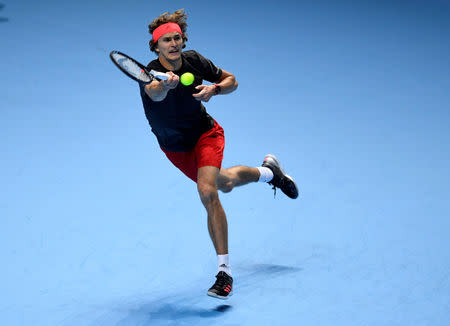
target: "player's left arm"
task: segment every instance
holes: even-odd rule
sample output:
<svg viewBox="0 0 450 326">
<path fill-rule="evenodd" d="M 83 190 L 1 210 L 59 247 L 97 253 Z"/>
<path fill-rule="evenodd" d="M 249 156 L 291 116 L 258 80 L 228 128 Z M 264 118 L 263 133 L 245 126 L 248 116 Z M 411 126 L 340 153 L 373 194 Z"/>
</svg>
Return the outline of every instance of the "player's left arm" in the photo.
<svg viewBox="0 0 450 326">
<path fill-rule="evenodd" d="M 197 100 L 201 101 L 208 102 L 211 97 L 215 95 L 223 94 L 227 94 L 232 92 L 236 90 L 238 86 L 237 80 L 233 74 L 227 71 L 222 69 L 222 73 L 220 78 L 216 84 L 212 85 L 199 85 L 195 88 L 201 91 L 193 95 Z"/>
</svg>

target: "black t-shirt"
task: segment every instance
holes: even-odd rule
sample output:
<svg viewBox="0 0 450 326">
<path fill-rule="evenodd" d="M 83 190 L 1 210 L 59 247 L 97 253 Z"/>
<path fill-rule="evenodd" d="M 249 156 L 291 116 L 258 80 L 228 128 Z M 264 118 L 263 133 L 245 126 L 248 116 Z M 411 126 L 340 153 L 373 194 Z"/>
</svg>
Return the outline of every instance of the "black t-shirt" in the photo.
<svg viewBox="0 0 450 326">
<path fill-rule="evenodd" d="M 191 95 L 199 91 L 194 88 L 202 84 L 204 79 L 212 83 L 219 81 L 222 74 L 222 70 L 213 64 L 210 60 L 205 58 L 196 51 L 191 50 L 182 52 L 182 65 L 180 69 L 172 72 L 180 76 L 186 72 L 191 72 L 195 78 L 194 82 L 189 86 L 185 86 L 179 83 L 175 89 L 169 90 L 165 99 L 159 102 L 153 101 L 145 92 L 144 85 L 140 85 L 140 92 L 146 116 L 152 129 L 152 131 L 156 136 L 160 146 L 167 151 L 178 152 L 186 152 L 193 148 L 202 134 L 212 128 L 214 121 L 208 114 L 205 108 L 200 101 L 197 100 Z M 147 68 L 162 72 L 168 72 L 157 59 L 152 61 L 148 64 Z"/>
</svg>

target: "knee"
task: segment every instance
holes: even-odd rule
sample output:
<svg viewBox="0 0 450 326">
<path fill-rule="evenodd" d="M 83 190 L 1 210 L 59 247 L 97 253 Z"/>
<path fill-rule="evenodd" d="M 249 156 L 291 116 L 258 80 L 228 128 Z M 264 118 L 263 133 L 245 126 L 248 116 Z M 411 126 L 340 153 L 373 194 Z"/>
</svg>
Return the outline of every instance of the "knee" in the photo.
<svg viewBox="0 0 450 326">
<path fill-rule="evenodd" d="M 234 187 L 234 181 L 233 174 L 230 170 L 232 169 L 222 169 L 220 173 L 217 184 L 218 184 L 218 189 L 221 191 L 225 193 L 231 192 Z"/>
<path fill-rule="evenodd" d="M 197 186 L 199 194 L 201 200 L 204 204 L 208 204 L 213 202 L 218 199 L 218 194 L 217 189 L 215 186 L 208 184 L 203 184 L 199 183 Z"/>
<path fill-rule="evenodd" d="M 234 187 L 234 185 L 232 181 L 227 181 L 220 184 L 219 189 L 220 190 L 225 193 L 231 192 Z"/>
</svg>

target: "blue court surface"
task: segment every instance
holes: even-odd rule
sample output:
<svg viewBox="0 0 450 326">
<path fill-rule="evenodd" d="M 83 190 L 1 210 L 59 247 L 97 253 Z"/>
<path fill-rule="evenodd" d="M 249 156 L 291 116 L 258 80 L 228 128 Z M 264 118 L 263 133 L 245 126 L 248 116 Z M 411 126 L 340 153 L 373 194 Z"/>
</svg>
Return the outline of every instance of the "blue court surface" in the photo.
<svg viewBox="0 0 450 326">
<path fill-rule="evenodd" d="M 226 326 L 279 325 L 450 326 L 450 212 L 450 3 L 446 1 L 259 1 L 197 2 L 191 5 L 181 1 L 155 3 L 151 1 L 2 1 L 0 7 L 0 282 L 0 325 L 67 326 L 222 325 Z M 228 217 L 231 267 L 235 281 L 234 295 L 226 302 L 205 296 L 216 275 L 216 257 L 207 231 L 206 214 L 193 183 L 167 161 L 145 119 L 137 84 L 114 67 L 107 54 L 118 49 L 146 64 L 156 56 L 148 50 L 148 23 L 160 13 L 185 8 L 188 15 L 188 49 L 195 49 L 222 68 L 235 74 L 240 87 L 231 95 L 214 97 L 205 105 L 209 113 L 224 127 L 227 139 L 223 167 L 241 164 L 259 167 L 266 153 L 274 153 L 301 188 L 298 200 L 290 200 L 279 191 L 275 197 L 269 185 L 256 183 L 219 195 Z"/>
</svg>

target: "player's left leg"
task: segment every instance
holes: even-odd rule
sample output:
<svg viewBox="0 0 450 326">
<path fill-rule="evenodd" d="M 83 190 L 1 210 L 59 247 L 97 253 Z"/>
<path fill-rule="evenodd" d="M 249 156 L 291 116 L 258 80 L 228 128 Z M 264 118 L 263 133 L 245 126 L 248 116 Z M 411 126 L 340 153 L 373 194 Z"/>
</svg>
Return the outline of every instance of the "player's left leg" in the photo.
<svg viewBox="0 0 450 326">
<path fill-rule="evenodd" d="M 241 165 L 226 169 L 221 169 L 217 179 L 217 188 L 226 193 L 231 191 L 235 187 L 245 185 L 254 182 L 263 182 L 268 183 L 274 187 L 280 189 L 289 197 L 293 199 L 298 198 L 298 188 L 293 178 L 286 174 L 279 161 L 273 154 L 267 154 L 261 167 L 254 168 Z"/>
<path fill-rule="evenodd" d="M 245 185 L 254 182 L 258 182 L 260 177 L 260 173 L 258 169 L 259 168 L 254 168 L 240 165 L 225 169 L 221 169 L 217 179 L 217 185 L 218 189 L 225 193 L 229 192 L 235 187 Z"/>
</svg>

